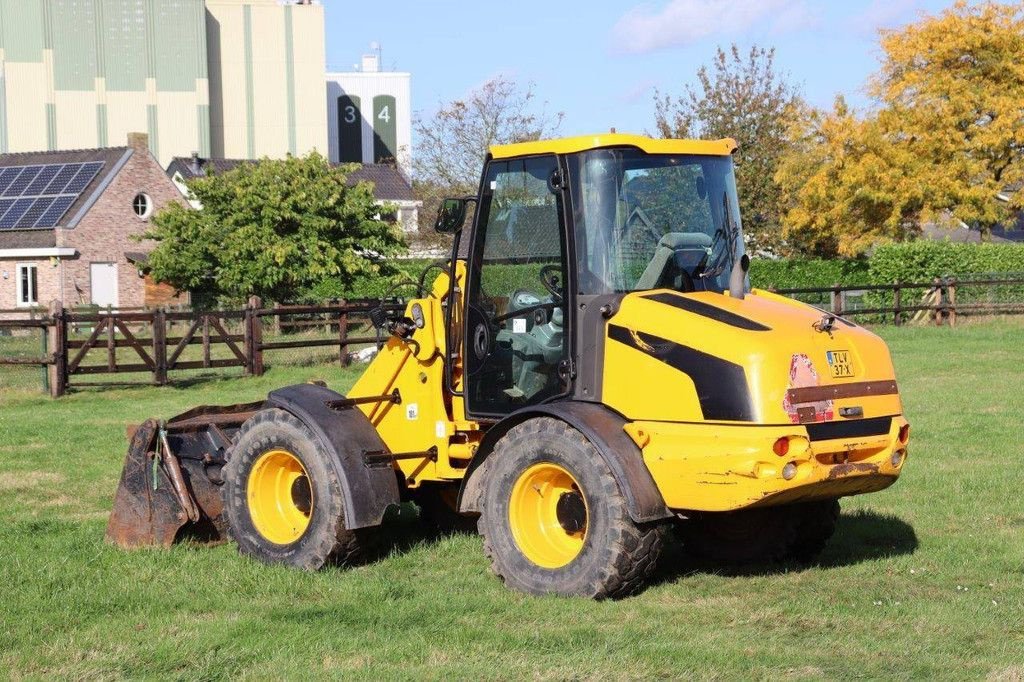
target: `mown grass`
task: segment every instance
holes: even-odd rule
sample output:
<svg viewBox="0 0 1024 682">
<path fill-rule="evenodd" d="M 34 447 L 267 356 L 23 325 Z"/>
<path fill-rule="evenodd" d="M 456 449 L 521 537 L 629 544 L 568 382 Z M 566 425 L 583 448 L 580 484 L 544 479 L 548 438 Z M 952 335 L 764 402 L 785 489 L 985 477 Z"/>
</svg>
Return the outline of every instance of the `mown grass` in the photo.
<svg viewBox="0 0 1024 682">
<path fill-rule="evenodd" d="M 13 677 L 286 678 L 677 678 L 987 678 L 1018 680 L 1024 676 L 1024 502 L 1022 498 L 1022 394 L 1019 345 L 1024 323 L 998 320 L 956 328 L 881 329 L 893 352 L 913 434 L 910 459 L 901 481 L 885 492 L 846 500 L 838 533 L 816 566 L 761 566 L 741 573 L 692 562 L 676 548 L 666 558 L 655 584 L 635 598 L 614 602 L 528 597 L 507 591 L 489 573 L 476 536 L 430 539 L 405 528 L 390 555 L 363 567 L 305 574 L 241 559 L 231 544 L 209 549 L 184 544 L 169 551 L 122 552 L 101 542 L 124 451 L 124 425 L 151 415 L 169 415 L 198 403 L 248 401 L 283 383 L 321 378 L 344 389 L 358 370 L 281 367 L 258 379 L 229 379 L 188 386 L 79 392 L 57 402 L 24 394 L 0 394 L 0 667 Z"/>
</svg>

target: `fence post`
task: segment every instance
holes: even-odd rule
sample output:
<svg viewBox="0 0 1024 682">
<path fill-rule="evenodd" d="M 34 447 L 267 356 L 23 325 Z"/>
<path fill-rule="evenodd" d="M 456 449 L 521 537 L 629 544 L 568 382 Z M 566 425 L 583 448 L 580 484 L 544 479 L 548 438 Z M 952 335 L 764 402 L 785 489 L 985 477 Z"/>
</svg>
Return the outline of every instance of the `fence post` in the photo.
<svg viewBox="0 0 1024 682">
<path fill-rule="evenodd" d="M 167 381 L 167 346 L 166 313 L 164 309 L 158 307 L 153 311 L 151 322 L 153 350 L 154 356 L 154 382 L 159 385 L 165 385 Z"/>
<path fill-rule="evenodd" d="M 901 326 L 901 283 L 897 281 L 894 284 L 894 305 L 893 312 L 894 316 L 893 320 L 895 326 Z"/>
<path fill-rule="evenodd" d="M 948 299 L 949 311 L 949 322 L 951 327 L 954 327 L 956 323 L 956 277 L 947 280 Z"/>
<path fill-rule="evenodd" d="M 47 328 L 47 344 L 52 354 L 51 362 L 47 366 L 49 389 L 51 397 L 55 398 L 63 396 L 66 391 L 66 353 L 67 330 L 65 312 L 60 301 L 52 300 L 49 308 L 51 323 Z"/>
<path fill-rule="evenodd" d="M 347 300 L 343 299 L 340 301 L 341 309 L 338 322 L 339 334 L 339 359 L 341 367 L 347 367 L 351 363 L 347 346 L 348 308 Z"/>
<path fill-rule="evenodd" d="M 247 314 L 248 321 L 246 342 L 247 346 L 247 354 L 249 358 L 250 374 L 254 376 L 263 376 L 264 370 L 262 344 L 262 320 L 256 313 L 262 306 L 262 302 L 259 296 L 253 296 L 249 298 Z"/>
<path fill-rule="evenodd" d="M 842 315 L 842 294 L 841 285 L 837 283 L 833 285 L 830 295 L 831 312 L 836 315 Z"/>
</svg>

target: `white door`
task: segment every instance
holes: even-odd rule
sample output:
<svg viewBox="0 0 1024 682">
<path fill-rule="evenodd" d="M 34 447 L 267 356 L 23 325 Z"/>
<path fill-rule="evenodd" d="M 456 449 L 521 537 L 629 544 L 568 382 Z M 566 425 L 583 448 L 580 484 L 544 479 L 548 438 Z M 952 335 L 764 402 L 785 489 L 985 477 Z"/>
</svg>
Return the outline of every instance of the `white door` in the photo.
<svg viewBox="0 0 1024 682">
<path fill-rule="evenodd" d="M 91 302 L 96 305 L 118 307 L 118 272 L 116 263 L 90 263 L 91 283 Z"/>
</svg>

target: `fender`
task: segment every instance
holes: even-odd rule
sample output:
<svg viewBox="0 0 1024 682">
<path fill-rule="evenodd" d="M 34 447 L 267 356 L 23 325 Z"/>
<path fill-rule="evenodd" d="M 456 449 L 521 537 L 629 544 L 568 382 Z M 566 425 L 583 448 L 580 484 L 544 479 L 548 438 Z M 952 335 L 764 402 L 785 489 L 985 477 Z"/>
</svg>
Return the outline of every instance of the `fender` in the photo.
<svg viewBox="0 0 1024 682">
<path fill-rule="evenodd" d="M 327 402 L 344 398 L 341 394 L 316 384 L 298 384 L 270 392 L 264 407 L 285 410 L 301 421 L 315 435 L 330 454 L 343 492 L 345 528 L 354 529 L 379 525 L 388 506 L 401 504 L 396 475 L 391 465 L 381 466 L 367 466 L 363 454 L 368 451 L 390 452 L 365 414 L 357 408 L 332 409 L 327 406 Z"/>
<path fill-rule="evenodd" d="M 468 468 L 459 492 L 458 509 L 464 513 L 479 513 L 478 501 L 486 471 L 481 469 L 480 475 L 473 475 L 484 466 L 499 439 L 513 427 L 529 418 L 547 416 L 561 420 L 581 432 L 605 460 L 625 497 L 631 518 L 638 523 L 654 521 L 672 516 L 643 460 L 641 450 L 623 430 L 627 420 L 601 404 L 568 400 L 524 408 L 509 415 L 489 429 L 484 436 L 477 454 Z"/>
</svg>

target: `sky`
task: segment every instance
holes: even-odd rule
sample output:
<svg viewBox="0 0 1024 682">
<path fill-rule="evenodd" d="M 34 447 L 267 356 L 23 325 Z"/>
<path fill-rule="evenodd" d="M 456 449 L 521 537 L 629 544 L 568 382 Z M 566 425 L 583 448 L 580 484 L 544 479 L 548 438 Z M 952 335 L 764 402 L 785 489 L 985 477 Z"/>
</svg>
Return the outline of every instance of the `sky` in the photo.
<svg viewBox="0 0 1024 682">
<path fill-rule="evenodd" d="M 374 41 L 380 45 L 383 69 L 411 72 L 413 111 L 428 115 L 442 103 L 460 97 L 499 74 L 523 84 L 533 83 L 539 101 L 547 103 L 547 111 L 565 113 L 558 133 L 570 135 L 609 131 L 644 133 L 654 131 L 654 92 L 680 94 L 686 84 L 695 84 L 697 68 L 712 61 L 717 45 L 776 47 L 776 65 L 813 105 L 827 107 L 840 92 L 856 107 L 870 104 L 863 85 L 879 65 L 878 29 L 897 27 L 950 6 L 953 0 L 653 0 L 649 2 L 610 1 L 492 0 L 401 0 L 360 2 L 324 0 L 328 70 L 351 70 Z"/>
</svg>

